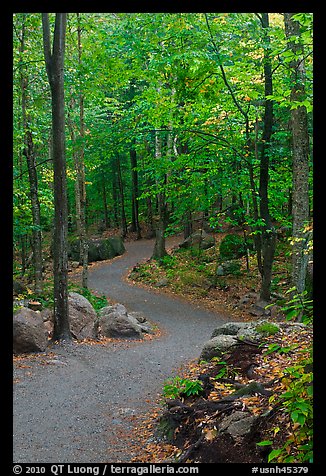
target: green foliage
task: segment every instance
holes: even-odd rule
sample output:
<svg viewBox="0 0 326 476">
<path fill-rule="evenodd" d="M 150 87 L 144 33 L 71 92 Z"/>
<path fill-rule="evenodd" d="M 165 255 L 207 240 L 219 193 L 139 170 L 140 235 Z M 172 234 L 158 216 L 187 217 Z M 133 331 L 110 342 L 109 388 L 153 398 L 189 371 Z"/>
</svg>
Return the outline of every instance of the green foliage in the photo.
<svg viewBox="0 0 326 476">
<path fill-rule="evenodd" d="M 280 396 L 278 400 L 286 414 L 289 414 L 292 429 L 283 446 L 272 450 L 268 457 L 268 462 L 281 462 L 288 463 L 292 462 L 309 463 L 313 462 L 313 389 L 312 384 L 313 380 L 312 365 L 312 357 L 303 360 L 298 364 L 287 368 L 285 377 L 287 389 Z"/>
<path fill-rule="evenodd" d="M 261 334 L 265 336 L 270 336 L 276 334 L 278 331 L 279 333 L 279 327 L 276 325 L 275 324 L 266 322 L 256 326 L 256 331 Z"/>
<path fill-rule="evenodd" d="M 65 63 L 65 89 L 66 107 L 75 137 L 71 133 L 70 126 L 66 128 L 66 151 L 69 211 L 71 220 L 69 232 L 76 230 L 75 195 L 76 173 L 73 155 L 84 147 L 88 231 L 98 230 L 97 225 L 105 218 L 111 227 L 120 227 L 124 211 L 129 226 L 134 211 L 130 150 L 135 149 L 137 157 L 139 216 L 146 229 L 149 219 L 149 202 L 155 216 L 157 212 L 158 194 L 162 196 L 169 216 L 168 233 L 182 231 L 186 216 L 198 221 L 202 215 L 217 231 L 221 231 L 226 222 L 251 228 L 252 234 L 261 234 L 265 224 L 261 218 L 253 219 L 253 185 L 256 190 L 259 208 L 259 152 L 262 142 L 265 96 L 263 76 L 264 53 L 269 47 L 273 71 L 274 131 L 268 151 L 270 164 L 268 193 L 271 216 L 280 223 L 291 225 L 288 202 L 292 186 L 292 161 L 289 122 L 290 108 L 304 107 L 310 112 L 312 100 L 312 14 L 296 13 L 295 18 L 301 25 L 301 38 L 295 39 L 303 44 L 306 94 L 296 103 L 290 101 L 291 75 L 288 67 L 293 58 L 284 33 L 284 21 L 280 14 L 270 14 L 269 46 L 257 15 L 250 13 L 211 13 L 206 16 L 201 13 L 79 13 L 79 24 L 75 13 L 68 14 Z M 53 169 L 49 154 L 51 142 L 51 106 L 43 55 L 41 16 L 37 13 L 15 13 L 14 17 L 13 47 L 14 187 L 14 247 L 17 259 L 31 253 L 30 239 L 33 231 L 27 164 L 23 152 L 26 132 L 22 115 L 22 76 L 26 79 L 26 94 L 29 129 L 32 133 L 38 179 L 42 231 L 51 230 L 53 214 Z M 205 253 L 195 249 L 190 251 L 198 261 L 198 267 L 193 263 L 194 275 L 185 277 L 185 285 L 197 282 L 197 271 L 221 288 L 226 287 L 225 280 L 217 278 L 210 268 L 203 265 Z M 225 260 L 245 256 L 246 248 L 242 238 L 235 237 L 221 244 L 221 258 Z M 169 279 L 177 276 L 174 258 L 165 257 L 160 264 Z M 79 134 L 79 96 L 84 95 L 85 137 Z M 82 55 L 79 62 L 77 26 L 81 26 Z M 215 52 L 207 30 L 206 18 L 217 46 Z M 151 281 L 151 272 L 142 267 L 143 279 Z M 161 142 L 161 153 L 158 161 L 156 146 L 158 137 Z M 227 84 L 222 80 L 220 66 L 225 70 Z M 25 27 L 24 48 L 21 48 L 23 26 Z M 117 156 L 121 166 L 121 177 L 118 177 Z M 312 134 L 312 122 L 309 114 L 309 134 Z M 254 177 L 252 185 L 249 174 L 252 167 Z M 243 112 L 248 116 L 247 130 Z"/>
<path fill-rule="evenodd" d="M 178 398 L 183 396 L 187 396 L 185 397 L 200 395 L 202 388 L 202 382 L 198 380 L 190 380 L 186 378 L 182 378 L 178 376 L 174 377 L 174 378 L 167 381 L 163 388 L 163 394 L 165 398 Z"/>
<path fill-rule="evenodd" d="M 214 357 L 210 360 L 213 362 L 217 362 L 216 363 L 218 367 L 218 373 L 214 376 L 213 380 L 218 380 L 222 378 L 235 378 L 237 374 L 236 370 L 232 368 L 228 365 L 226 361 L 220 360 L 220 358 L 218 357 Z"/>
<path fill-rule="evenodd" d="M 223 275 L 228 275 L 239 276 L 242 274 L 241 269 L 241 264 L 242 263 L 237 260 L 230 260 L 221 264 L 222 270 Z M 217 273 L 219 276 L 219 270 L 217 267 Z"/>
<path fill-rule="evenodd" d="M 96 311 L 98 311 L 102 308 L 106 306 L 107 306 L 108 302 L 106 296 L 103 295 L 99 296 L 95 294 L 90 290 L 74 284 L 75 285 L 69 285 L 69 291 L 75 292 L 80 294 L 82 295 L 89 301 Z"/>
<path fill-rule="evenodd" d="M 312 322 L 313 314 L 313 301 L 307 298 L 308 293 L 306 290 L 301 293 L 295 293 L 296 289 L 294 287 L 285 292 L 288 294 L 292 293 L 292 298 L 286 302 L 282 309 L 286 314 L 286 320 L 301 320 L 304 324 L 308 324 Z"/>
<path fill-rule="evenodd" d="M 170 255 L 166 255 L 162 257 L 160 261 L 160 265 L 167 269 L 167 270 L 175 267 L 176 265 L 177 260 L 174 256 Z"/>
<path fill-rule="evenodd" d="M 41 295 L 36 293 L 28 287 L 26 293 L 22 294 L 19 298 L 39 301 L 42 305 L 43 308 L 52 308 L 54 304 L 53 297 L 53 281 L 48 280 L 43 283 L 43 291 Z M 96 311 L 100 310 L 100 309 L 108 304 L 107 299 L 104 295 L 100 296 L 94 294 L 91 290 L 87 289 L 75 284 L 69 284 L 67 289 L 71 292 L 75 292 L 84 296 L 89 301 Z"/>
<path fill-rule="evenodd" d="M 243 237 L 236 234 L 228 234 L 221 240 L 219 251 L 221 259 L 230 260 L 239 258 L 246 255 L 246 245 L 244 241 Z"/>
<path fill-rule="evenodd" d="M 291 352 L 297 347 L 296 345 L 286 346 L 280 346 L 282 345 L 275 343 L 271 343 L 273 344 L 269 344 L 267 348 L 264 352 L 264 354 L 269 355 L 267 354 L 275 353 L 273 352 L 280 354 L 287 354 Z"/>
</svg>

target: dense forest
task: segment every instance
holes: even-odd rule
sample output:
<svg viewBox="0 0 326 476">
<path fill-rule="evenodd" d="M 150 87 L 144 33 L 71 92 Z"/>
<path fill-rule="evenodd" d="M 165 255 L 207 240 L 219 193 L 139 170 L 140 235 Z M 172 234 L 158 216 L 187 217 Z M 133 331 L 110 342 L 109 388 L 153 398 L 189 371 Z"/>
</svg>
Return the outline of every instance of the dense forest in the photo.
<svg viewBox="0 0 326 476">
<path fill-rule="evenodd" d="M 16 294 L 23 295 L 26 290 L 36 300 L 49 299 L 54 306 L 54 339 L 71 339 L 68 312 L 68 271 L 73 244 L 78 243 L 77 257 L 83 290 L 88 288 L 90 239 L 95 236 L 118 236 L 125 240 L 153 239 L 152 260 L 159 266 L 167 265 L 166 237 L 179 234 L 186 240 L 196 231 L 216 235 L 225 230 L 225 224 L 236 227 L 244 243 L 247 266 L 256 266 L 258 279 L 257 292 L 261 301 L 268 304 L 275 293 L 279 292 L 274 258 L 284 246 L 290 263 L 288 281 L 282 290 L 292 302 L 290 319 L 307 322 L 304 310 L 312 298 L 312 270 L 313 194 L 312 171 L 313 126 L 312 113 L 313 69 L 313 15 L 309 13 L 211 13 L 16 13 L 13 17 L 13 95 L 13 175 L 14 193 L 13 197 L 14 281 L 18 287 L 24 285 Z M 214 276 L 210 286 L 219 284 Z"/>
</svg>

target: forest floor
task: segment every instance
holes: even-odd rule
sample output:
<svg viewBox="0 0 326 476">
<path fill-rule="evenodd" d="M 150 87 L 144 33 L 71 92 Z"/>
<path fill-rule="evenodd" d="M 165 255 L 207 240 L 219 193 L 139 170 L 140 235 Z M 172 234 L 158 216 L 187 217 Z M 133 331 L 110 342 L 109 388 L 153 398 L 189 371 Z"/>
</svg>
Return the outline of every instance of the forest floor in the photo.
<svg viewBox="0 0 326 476">
<path fill-rule="evenodd" d="M 272 443 L 281 446 L 294 428 L 287 412 L 275 412 L 271 420 L 248 438 L 245 445 L 230 444 L 230 440 L 220 441 L 218 452 L 215 445 L 217 424 L 205 411 L 201 419 L 186 418 L 170 442 L 157 435 L 157 429 L 168 400 L 163 395 L 167 380 L 178 375 L 194 382 L 203 374 L 208 375 L 214 386 L 206 396 L 206 402 L 217 401 L 230 393 L 231 387 L 217 381 L 215 377 L 223 369 L 244 385 L 251 379 L 239 370 L 243 362 L 254 364 L 256 376 L 274 378 L 275 401 L 286 388 L 286 383 L 282 380 L 287 367 L 306 358 L 312 338 L 311 330 L 268 337 L 259 352 L 252 353 L 250 347 L 240 349 L 225 365 L 217 361 L 199 365 L 198 358 L 203 345 L 209 339 L 213 329 L 226 322 L 258 319 L 248 294 L 254 296 L 257 290 L 258 277 L 254 261 L 249 271 L 242 272 L 240 276 L 221 277 L 215 288 L 208 286 L 207 277 L 214 257 L 211 250 L 206 252 L 207 262 L 204 268 L 199 256 L 177 253 L 177 245 L 183 239 L 179 236 L 167 239 L 167 247 L 172 259 L 167 258 L 165 268 L 150 260 L 154 240 L 127 241 L 125 255 L 106 262 L 94 263 L 89 270 L 89 286 L 95 293 L 107 296 L 111 302 L 120 302 L 130 310 L 143 312 L 149 320 L 157 324 L 159 331 L 152 338 L 139 341 L 108 340 L 101 342 L 83 342 L 70 345 L 53 345 L 46 354 L 15 357 L 14 430 L 14 462 L 177 462 L 265 462 Z M 271 410 L 271 403 L 265 395 L 255 395 L 241 401 L 244 408 L 256 416 Z M 287 263 L 283 252 L 276 256 L 277 290 L 288 284 Z M 189 407 L 197 404 L 202 398 L 182 396 L 181 402 Z M 259 450 L 256 443 L 264 439 L 270 443 Z M 71 283 L 79 280 L 79 270 L 71 274 Z M 297 449 L 293 444 L 288 455 L 295 457 Z"/>
<path fill-rule="evenodd" d="M 259 346 L 241 344 L 221 358 L 215 358 L 210 362 L 193 361 L 165 384 L 163 391 L 164 398 L 157 416 L 150 415 L 142 429 L 143 434 L 147 434 L 149 443 L 135 461 L 160 462 L 215 463 L 228 462 L 246 463 L 311 461 L 311 420 L 308 424 L 308 407 L 312 404 L 310 396 L 297 384 L 291 372 L 306 373 L 306 363 L 311 359 L 312 327 L 308 325 L 304 328 L 292 326 L 290 331 L 284 329 L 276 335 L 270 329 Z M 129 282 L 169 295 L 177 295 L 196 305 L 240 321 L 254 322 L 266 318 L 271 325 L 286 321 L 287 291 L 290 286 L 289 246 L 285 239 L 278 242 L 274 264 L 274 278 L 272 284 L 272 306 L 264 313 L 259 306 L 259 275 L 254 256 L 240 259 L 241 266 L 239 272 L 219 277 L 212 286 L 212 278 L 215 274 L 219 257 L 217 251 L 222 240 L 229 233 L 242 234 L 239 229 L 228 228 L 225 232 L 214 234 L 216 246 L 205 251 L 187 250 L 174 246 L 161 264 L 150 259 L 133 268 L 128 277 Z M 216 411 L 220 401 L 230 397 L 235 388 L 257 382 L 268 387 L 266 394 L 257 392 L 239 399 L 227 411 L 227 415 L 238 410 L 257 419 L 255 424 L 244 438 L 234 438 L 218 428 L 223 425 L 221 409 Z M 184 390 L 199 382 L 205 387 L 190 395 Z M 311 373 L 306 376 L 307 383 L 312 377 Z M 307 372 L 312 372 L 309 364 Z"/>
</svg>

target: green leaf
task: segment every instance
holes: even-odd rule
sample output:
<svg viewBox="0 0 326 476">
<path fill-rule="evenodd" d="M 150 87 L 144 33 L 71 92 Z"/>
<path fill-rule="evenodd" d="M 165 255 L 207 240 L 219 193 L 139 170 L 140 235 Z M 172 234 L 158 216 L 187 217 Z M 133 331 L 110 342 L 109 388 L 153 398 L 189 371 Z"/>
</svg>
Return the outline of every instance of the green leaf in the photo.
<svg viewBox="0 0 326 476">
<path fill-rule="evenodd" d="M 268 458 L 268 463 L 272 461 L 272 460 L 276 458 L 282 453 L 282 449 L 277 449 L 273 450 L 269 453 Z"/>
<path fill-rule="evenodd" d="M 270 440 L 265 440 L 263 441 L 262 441 L 258 443 L 255 444 L 258 446 L 269 446 L 273 444 L 274 443 Z"/>
</svg>

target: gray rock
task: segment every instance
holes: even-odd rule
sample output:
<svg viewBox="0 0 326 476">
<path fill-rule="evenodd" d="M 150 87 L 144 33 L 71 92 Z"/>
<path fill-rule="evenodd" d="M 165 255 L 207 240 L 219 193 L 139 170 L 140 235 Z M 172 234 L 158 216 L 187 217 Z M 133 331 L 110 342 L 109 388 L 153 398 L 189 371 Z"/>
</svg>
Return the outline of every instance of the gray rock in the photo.
<svg viewBox="0 0 326 476">
<path fill-rule="evenodd" d="M 153 329 L 152 325 L 148 322 L 144 316 L 140 315 L 138 315 L 142 313 L 134 312 L 132 312 L 127 314 L 128 318 L 132 321 L 130 322 L 134 323 L 137 327 L 138 325 L 143 333 L 148 333 L 152 334 L 153 333 Z"/>
<path fill-rule="evenodd" d="M 68 308 L 70 324 L 70 329 L 73 335 L 76 339 L 93 338 L 95 337 L 95 333 L 94 326 L 97 316 L 96 312 L 90 302 L 83 296 L 79 294 L 74 292 L 70 292 L 68 298 Z"/>
<path fill-rule="evenodd" d="M 200 356 L 200 360 L 204 360 L 208 361 L 215 357 L 220 357 L 224 352 L 228 351 L 231 347 L 237 343 L 237 341 L 235 337 L 231 335 L 221 335 L 223 334 L 215 336 L 205 343 Z"/>
<path fill-rule="evenodd" d="M 141 312 L 134 311 L 129 313 L 129 316 L 131 316 L 137 319 L 138 323 L 144 323 L 148 322 L 147 319 Z"/>
<path fill-rule="evenodd" d="M 40 313 L 41 317 L 42 315 L 43 322 L 51 321 L 53 325 L 54 319 L 54 314 L 53 309 L 49 308 L 44 308 Z"/>
<path fill-rule="evenodd" d="M 54 314 L 53 309 L 49 308 L 44 308 L 40 313 L 41 317 L 42 317 L 47 336 L 49 338 L 53 337 L 54 319 Z"/>
<path fill-rule="evenodd" d="M 219 335 L 237 335 L 238 332 L 248 326 L 248 323 L 244 322 L 231 322 L 224 324 L 214 330 L 211 336 L 211 338 L 215 337 Z"/>
<path fill-rule="evenodd" d="M 248 324 L 238 331 L 237 336 L 239 339 L 243 339 L 252 341 L 258 343 L 265 337 L 268 335 L 270 335 L 279 329 L 280 326 L 265 319 L 262 319 L 255 322 L 246 323 Z M 271 332 L 268 331 L 270 327 Z"/>
<path fill-rule="evenodd" d="M 41 352 L 45 351 L 48 342 L 47 337 L 47 333 L 40 313 L 24 307 L 17 310 L 13 315 L 13 352 L 16 353 Z"/>
<path fill-rule="evenodd" d="M 100 310 L 96 326 L 98 335 L 106 337 L 118 337 L 139 338 L 143 336 L 143 332 L 151 332 L 151 326 L 140 313 L 128 313 L 126 308 L 122 304 L 118 303 L 117 304 L 106 306 Z M 142 324 L 139 319 L 143 320 Z"/>
<path fill-rule="evenodd" d="M 108 305 L 100 309 L 98 315 L 99 313 L 99 317 L 103 317 L 113 312 L 117 312 L 123 315 L 127 315 L 127 310 L 125 306 L 119 303 L 117 303 L 113 305 Z"/>
<path fill-rule="evenodd" d="M 98 330 L 99 334 L 105 337 L 117 337 L 138 338 L 142 337 L 142 330 L 140 325 L 133 322 L 131 318 L 127 314 L 116 311 L 110 311 L 99 316 L 98 325 Z"/>
<path fill-rule="evenodd" d="M 236 438 L 243 437 L 249 434 L 257 418 L 256 416 L 250 415 L 248 412 L 236 411 L 231 414 L 231 415 L 224 417 L 220 423 L 219 428 L 221 432 L 229 433 L 232 437 Z"/>
<path fill-rule="evenodd" d="M 245 296 L 241 298 L 238 303 L 241 307 L 241 305 L 245 305 L 249 303 L 250 303 L 250 297 L 246 296 Z"/>
<path fill-rule="evenodd" d="M 164 278 L 162 278 L 162 279 L 158 281 L 155 285 L 157 287 L 164 287 L 168 285 L 168 279 Z"/>
<path fill-rule="evenodd" d="M 119 236 L 112 236 L 112 237 L 101 239 L 103 238 L 96 238 L 88 240 L 88 261 L 92 262 L 114 258 L 115 256 L 122 255 L 125 251 L 125 249 L 122 238 Z M 75 240 L 70 242 L 68 248 L 68 256 L 70 260 L 77 261 L 79 264 L 80 252 L 80 243 L 79 238 Z"/>
<path fill-rule="evenodd" d="M 121 255 L 125 252 L 125 248 L 122 237 L 121 236 L 112 236 L 107 239 L 110 243 L 116 255 Z"/>
<path fill-rule="evenodd" d="M 209 235 L 203 230 L 198 230 L 192 234 L 181 243 L 180 242 L 179 247 L 184 248 L 188 248 L 192 247 L 197 248 L 204 250 L 208 249 L 214 246 L 215 244 L 215 240 L 213 236 Z"/>
</svg>

